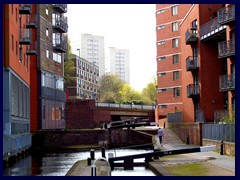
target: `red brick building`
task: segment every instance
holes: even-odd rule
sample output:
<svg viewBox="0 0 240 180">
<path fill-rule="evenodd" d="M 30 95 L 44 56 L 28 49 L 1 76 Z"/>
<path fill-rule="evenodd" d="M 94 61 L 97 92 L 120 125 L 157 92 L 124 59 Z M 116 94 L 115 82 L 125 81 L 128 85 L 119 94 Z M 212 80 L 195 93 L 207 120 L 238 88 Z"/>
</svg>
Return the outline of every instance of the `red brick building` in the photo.
<svg viewBox="0 0 240 180">
<path fill-rule="evenodd" d="M 181 86 L 179 104 L 181 104 L 179 110 L 183 112 L 183 122 L 200 122 L 198 121 L 212 122 L 217 120 L 218 114 L 227 109 L 230 113 L 235 101 L 235 29 L 235 6 L 233 5 L 228 7 L 224 4 L 191 4 L 187 5 L 182 5 L 186 11 L 179 25 L 179 30 L 181 39 L 180 46 L 180 61 L 181 81 L 178 86 Z M 163 110 L 158 112 L 159 116 L 164 115 L 173 111 L 170 105 L 176 103 L 176 101 L 170 97 L 176 95 L 174 93 L 162 95 L 162 91 L 159 92 L 159 88 L 165 85 L 172 83 L 171 79 L 161 79 L 163 76 L 158 77 L 158 109 L 160 110 L 164 102 L 168 101 Z M 173 70 L 169 63 L 161 63 L 168 59 L 166 58 L 164 61 L 158 62 L 158 75 L 162 75 L 163 68 L 168 72 Z M 158 53 L 163 51 L 158 45 Z M 157 19 L 160 18 L 157 14 Z M 171 46 L 167 49 L 172 49 Z"/>
</svg>

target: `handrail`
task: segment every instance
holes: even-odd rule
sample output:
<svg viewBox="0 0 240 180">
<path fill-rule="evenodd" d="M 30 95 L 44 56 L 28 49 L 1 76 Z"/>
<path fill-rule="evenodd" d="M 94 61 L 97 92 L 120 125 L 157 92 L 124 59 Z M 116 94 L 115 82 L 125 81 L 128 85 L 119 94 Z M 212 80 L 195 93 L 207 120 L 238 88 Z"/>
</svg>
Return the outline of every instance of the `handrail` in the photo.
<svg viewBox="0 0 240 180">
<path fill-rule="evenodd" d="M 95 163 L 100 160 L 103 160 L 107 162 L 108 168 L 108 174 L 106 175 L 111 176 L 111 170 L 110 165 L 106 158 L 101 157 L 95 160 L 94 161 L 91 167 L 91 176 L 96 176 L 96 167 Z"/>
</svg>

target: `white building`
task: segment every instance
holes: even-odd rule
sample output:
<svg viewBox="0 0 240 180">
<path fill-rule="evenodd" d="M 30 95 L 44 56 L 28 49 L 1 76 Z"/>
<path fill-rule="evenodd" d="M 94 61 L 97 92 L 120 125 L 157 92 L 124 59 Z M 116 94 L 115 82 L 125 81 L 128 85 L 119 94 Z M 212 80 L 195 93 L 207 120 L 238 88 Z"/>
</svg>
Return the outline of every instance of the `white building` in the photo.
<svg viewBox="0 0 240 180">
<path fill-rule="evenodd" d="M 129 57 L 129 50 L 123 49 L 117 49 L 114 47 L 109 47 L 106 52 L 106 73 L 114 73 L 118 75 L 124 82 L 129 83 L 130 83 Z"/>
<path fill-rule="evenodd" d="M 81 34 L 81 39 L 80 52 L 81 58 L 85 59 L 89 60 L 88 61 L 93 63 L 99 67 L 99 77 L 105 73 L 105 57 L 104 52 L 105 54 L 104 47 L 104 37 L 102 36 L 97 36 L 89 34 Z"/>
</svg>

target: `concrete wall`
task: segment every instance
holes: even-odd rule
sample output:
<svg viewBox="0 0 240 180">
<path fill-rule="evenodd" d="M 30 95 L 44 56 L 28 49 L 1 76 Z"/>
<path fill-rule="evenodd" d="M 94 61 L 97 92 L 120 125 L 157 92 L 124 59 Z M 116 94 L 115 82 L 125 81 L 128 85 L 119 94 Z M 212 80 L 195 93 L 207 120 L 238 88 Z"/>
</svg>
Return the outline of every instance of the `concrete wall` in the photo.
<svg viewBox="0 0 240 180">
<path fill-rule="evenodd" d="M 230 155 L 235 155 L 235 143 L 227 142 L 224 141 L 223 146 L 223 154 Z M 212 140 L 208 139 L 203 139 L 203 143 L 204 147 L 206 145 L 216 145 L 217 149 L 217 151 L 221 152 L 220 151 L 221 141 Z"/>
<path fill-rule="evenodd" d="M 202 124 L 200 123 L 169 123 L 168 126 L 168 128 L 172 129 L 174 133 L 178 135 L 178 136 L 183 142 L 187 142 L 187 137 L 189 134 L 189 144 L 198 145 L 202 146 Z"/>
</svg>

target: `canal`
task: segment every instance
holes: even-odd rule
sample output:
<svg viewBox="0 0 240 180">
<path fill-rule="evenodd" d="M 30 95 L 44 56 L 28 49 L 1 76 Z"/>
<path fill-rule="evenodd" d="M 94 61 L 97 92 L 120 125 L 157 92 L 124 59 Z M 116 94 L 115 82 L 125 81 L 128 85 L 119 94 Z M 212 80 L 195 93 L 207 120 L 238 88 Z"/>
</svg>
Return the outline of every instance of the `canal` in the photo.
<svg viewBox="0 0 240 180">
<path fill-rule="evenodd" d="M 85 160 L 90 156 L 90 152 L 76 152 L 74 153 L 46 153 L 41 156 L 29 155 L 19 160 L 10 166 L 4 168 L 3 173 L 4 176 L 65 176 L 72 166 L 79 160 Z M 115 168 L 110 175 L 115 176 L 155 176 L 155 174 L 150 170 L 144 167 L 134 167 L 134 170 L 123 170 L 123 168 Z M 148 152 L 152 152 L 152 150 L 147 150 L 125 149 L 117 149 L 115 150 L 106 150 L 106 158 L 108 158 L 108 153 L 113 153 L 115 157 L 134 154 L 138 154 Z M 95 158 L 101 157 L 101 151 L 95 151 Z M 144 159 L 139 159 L 136 161 L 144 161 Z"/>
</svg>

